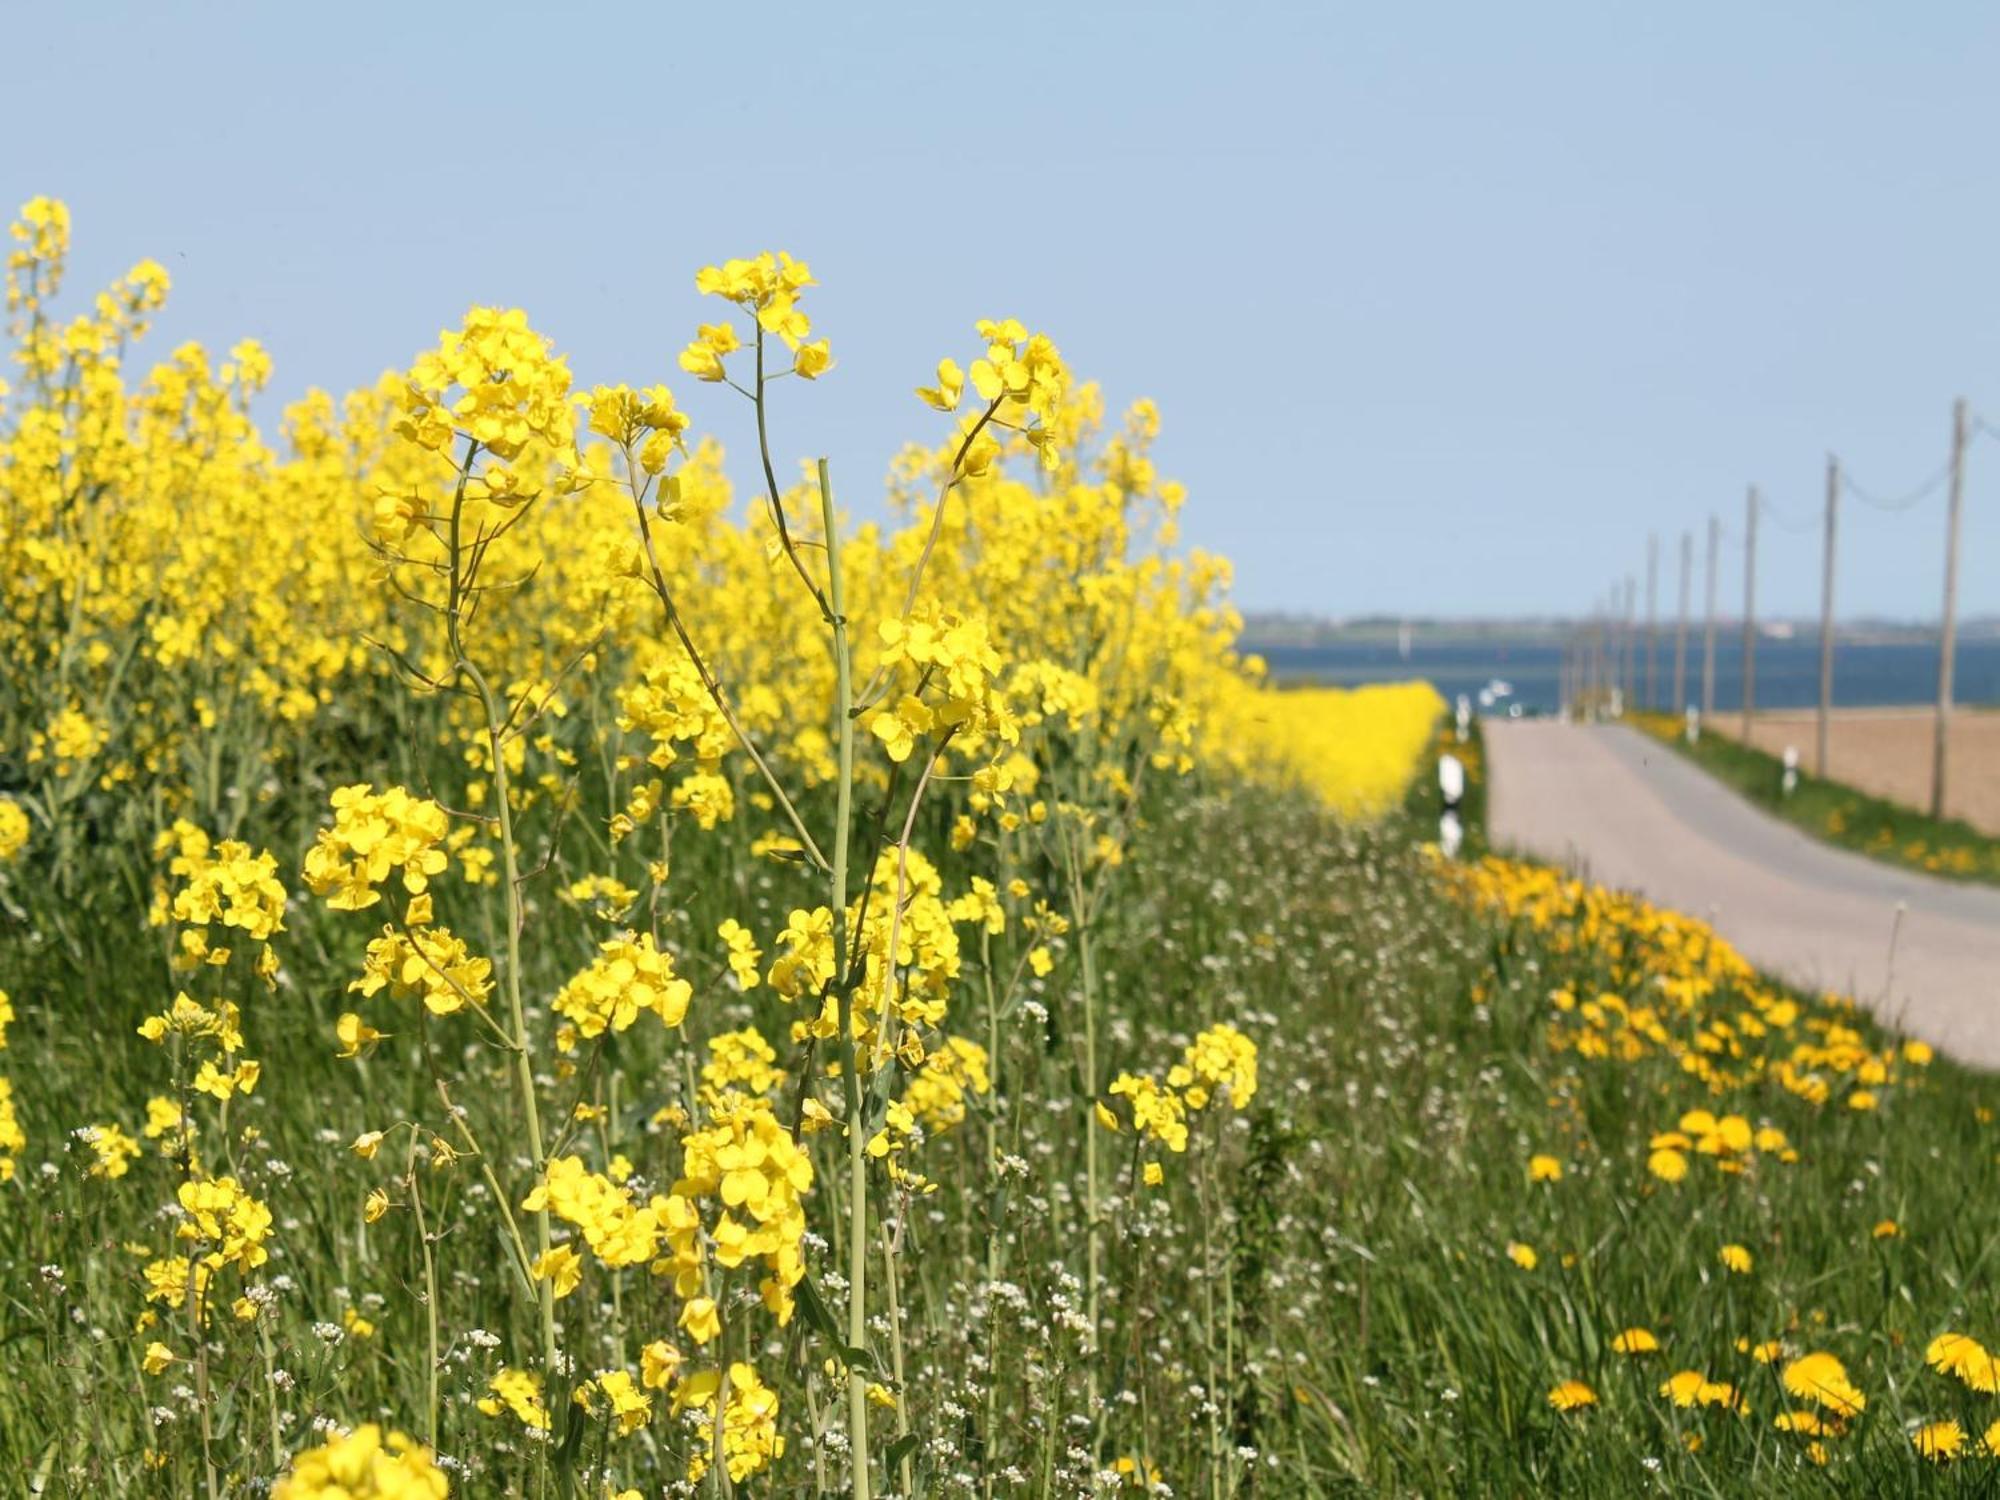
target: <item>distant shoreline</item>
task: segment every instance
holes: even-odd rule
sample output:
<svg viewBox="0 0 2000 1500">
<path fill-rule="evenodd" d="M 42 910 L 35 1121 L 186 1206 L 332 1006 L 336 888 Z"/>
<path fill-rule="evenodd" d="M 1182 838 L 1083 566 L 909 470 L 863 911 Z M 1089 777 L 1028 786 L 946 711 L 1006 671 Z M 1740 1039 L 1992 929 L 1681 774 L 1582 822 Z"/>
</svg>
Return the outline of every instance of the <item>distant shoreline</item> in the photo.
<svg viewBox="0 0 2000 1500">
<path fill-rule="evenodd" d="M 1429 680 L 1448 700 L 1464 695 L 1488 711 L 1554 712 L 1560 705 L 1569 638 L 1544 631 L 1452 635 L 1350 633 L 1320 642 L 1246 638 L 1242 649 L 1262 660 L 1273 680 L 1343 686 L 1417 679 Z M 1837 636 L 1834 654 L 1834 704 L 1841 709 L 1924 710 L 1936 700 L 1939 649 L 1934 637 Z M 1812 711 L 1818 703 L 1820 644 L 1816 634 L 1759 637 L 1754 665 L 1758 712 Z M 1674 639 L 1671 631 L 1659 635 L 1649 678 L 1647 642 L 1642 631 L 1634 636 L 1629 665 L 1620 651 L 1614 670 L 1629 686 L 1630 707 L 1677 714 L 1683 704 L 1701 701 L 1703 644 L 1698 634 L 1687 639 L 1680 696 L 1674 694 Z M 1963 706 L 2000 704 L 2000 636 L 1960 637 L 1956 652 L 1955 700 Z M 1713 702 L 1718 713 L 1739 708 L 1744 676 L 1741 631 L 1717 630 Z"/>
<path fill-rule="evenodd" d="M 1250 616 L 1239 638 L 1241 649 L 1256 654 L 1268 649 L 1307 649 L 1358 645 L 1399 644 L 1403 628 L 1399 622 L 1291 623 Z M 1412 621 L 1409 628 L 1412 646 L 1504 643 L 1524 645 L 1557 645 L 1567 642 L 1584 621 L 1480 622 Z M 1939 626 L 1867 621 L 1835 627 L 1836 645 L 1936 645 Z M 1758 628 L 1761 641 L 1818 642 L 1818 623 L 1772 619 Z M 2000 619 L 1983 618 L 1959 623 L 1957 634 L 1961 644 L 2000 640 Z M 1717 619 L 1717 636 L 1740 641 L 1741 619 Z M 1670 650 L 1678 626 L 1671 619 L 1657 626 L 1662 650 Z M 1691 648 L 1697 648 L 1704 627 L 1693 621 L 1688 632 Z M 1642 621 L 1635 628 L 1643 646 L 1646 628 Z"/>
</svg>

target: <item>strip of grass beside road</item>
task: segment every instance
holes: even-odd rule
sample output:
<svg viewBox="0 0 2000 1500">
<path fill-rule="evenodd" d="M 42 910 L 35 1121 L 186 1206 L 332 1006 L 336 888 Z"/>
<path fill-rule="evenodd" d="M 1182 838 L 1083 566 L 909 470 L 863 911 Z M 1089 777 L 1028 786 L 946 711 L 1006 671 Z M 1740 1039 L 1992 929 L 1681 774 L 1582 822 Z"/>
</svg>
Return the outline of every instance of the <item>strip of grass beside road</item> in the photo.
<svg viewBox="0 0 2000 1500">
<path fill-rule="evenodd" d="M 1718 733 L 1704 733 L 1691 745 L 1681 719 L 1667 715 L 1635 714 L 1627 721 L 1684 755 L 1758 805 L 1820 840 L 1890 863 L 1956 879 L 2000 885 L 2000 841 L 1957 819 L 1938 819 L 1839 782 L 1817 778 L 1801 769 L 1791 794 L 1783 792 L 1784 766 L 1778 757 Z"/>
</svg>

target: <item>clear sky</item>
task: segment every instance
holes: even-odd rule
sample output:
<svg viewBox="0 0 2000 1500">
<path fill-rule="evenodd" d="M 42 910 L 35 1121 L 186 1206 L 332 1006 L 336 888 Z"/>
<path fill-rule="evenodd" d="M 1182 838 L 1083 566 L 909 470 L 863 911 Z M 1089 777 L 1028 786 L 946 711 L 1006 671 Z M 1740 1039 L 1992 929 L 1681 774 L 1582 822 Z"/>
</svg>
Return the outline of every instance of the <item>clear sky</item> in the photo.
<svg viewBox="0 0 2000 1500">
<path fill-rule="evenodd" d="M 781 447 L 832 456 L 845 500 L 864 510 L 893 450 L 936 422 L 909 394 L 945 352 L 967 355 L 974 318 L 1011 315 L 1048 332 L 1115 406 L 1144 393 L 1164 408 L 1161 468 L 1189 483 L 1188 540 L 1232 555 L 1244 605 L 1328 613 L 1574 611 L 1643 559 L 1647 529 L 1661 529 L 1669 601 L 1678 533 L 1719 508 L 1739 536 L 1744 485 L 1755 480 L 1801 525 L 1818 506 L 1830 447 L 1877 493 L 1914 487 L 1943 461 L 1955 394 L 2000 422 L 2000 10 L 1976 4 L 1415 5 L 1178 3 L 519 6 L 41 4 L 6 21 L 8 115 L 0 198 L 58 194 L 73 205 L 78 292 L 153 254 L 176 281 L 155 341 L 264 339 L 285 398 L 315 384 L 340 390 L 404 363 L 474 301 L 519 305 L 566 350 L 581 381 L 670 381 L 702 426 L 743 448 L 738 403 L 673 366 L 703 307 L 691 279 L 701 263 L 780 246 L 808 259 L 823 284 L 810 305 L 839 362 L 817 389 L 784 391 Z M 1904 515 L 1846 507 L 1842 612 L 1935 614 L 1944 508 L 1935 495 Z M 1967 609 L 2000 612 L 2000 440 L 1973 449 L 1962 590 Z M 1766 526 L 1760 595 L 1778 613 L 1817 609 L 1818 539 Z M 1723 598 L 1740 598 L 1740 563 L 1726 551 Z"/>
</svg>

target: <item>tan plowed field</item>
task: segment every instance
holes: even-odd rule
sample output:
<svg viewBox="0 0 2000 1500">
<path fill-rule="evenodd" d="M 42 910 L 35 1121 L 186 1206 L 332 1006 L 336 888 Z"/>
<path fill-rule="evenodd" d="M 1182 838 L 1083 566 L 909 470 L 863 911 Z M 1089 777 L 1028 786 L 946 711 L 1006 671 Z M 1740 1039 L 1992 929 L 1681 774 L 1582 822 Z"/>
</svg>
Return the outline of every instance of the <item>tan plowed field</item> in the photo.
<svg viewBox="0 0 2000 1500">
<path fill-rule="evenodd" d="M 1836 710 L 1831 727 L 1828 774 L 1832 779 L 1927 812 L 1930 803 L 1934 714 L 1931 710 L 1854 708 Z M 2000 834 L 2000 711 L 1960 709 L 1952 719 L 1945 812 L 1991 834 Z M 1762 711 L 1754 717 L 1753 740 L 1757 747 L 1779 756 L 1788 745 L 1797 748 L 1802 769 L 1813 770 L 1817 715 L 1811 710 Z M 1740 715 L 1719 712 L 1711 722 L 1721 733 L 1741 738 Z"/>
</svg>

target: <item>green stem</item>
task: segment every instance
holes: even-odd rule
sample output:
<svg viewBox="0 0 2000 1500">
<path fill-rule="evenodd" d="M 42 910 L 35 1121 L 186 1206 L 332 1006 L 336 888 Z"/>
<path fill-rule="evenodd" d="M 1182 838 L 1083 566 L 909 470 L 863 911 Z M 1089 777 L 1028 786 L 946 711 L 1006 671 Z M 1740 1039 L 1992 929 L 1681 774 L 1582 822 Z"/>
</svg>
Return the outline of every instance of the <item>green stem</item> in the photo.
<svg viewBox="0 0 2000 1500">
<path fill-rule="evenodd" d="M 435 1266 L 416 1169 L 416 1132 L 412 1130 L 406 1166 L 406 1179 L 410 1191 L 414 1221 L 418 1236 L 423 1270 L 427 1335 L 426 1398 L 426 1442 L 433 1452 L 438 1448 L 440 1348 L 438 1293 Z"/>
<path fill-rule="evenodd" d="M 808 1412 L 810 1432 L 812 1436 L 815 1483 L 814 1496 L 828 1494 L 828 1484 L 825 1454 L 826 1450 L 826 1428 L 817 1396 L 817 1379 L 814 1371 L 808 1368 L 804 1383 L 804 1394 Z"/>
<path fill-rule="evenodd" d="M 1087 1317 L 1093 1357 L 1090 1368 L 1091 1395 L 1096 1395 L 1097 1363 L 1094 1357 L 1098 1339 L 1102 1271 L 1098 1147 L 1098 1131 L 1092 1109 L 1099 1096 L 1097 1053 L 1097 980 L 1089 914 L 1082 884 L 1081 857 L 1067 828 L 1063 837 L 1071 889 L 1071 918 L 1077 935 L 1083 991 L 1084 1037 L 1085 1136 L 1087 1259 Z"/>
<path fill-rule="evenodd" d="M 726 1330 L 717 1337 L 719 1376 L 710 1434 L 710 1474 L 713 1494 L 720 1500 L 730 1500 L 732 1490 L 727 1469 L 725 1440 L 730 1368 L 726 1352 Z"/>
<path fill-rule="evenodd" d="M 215 1500 L 219 1492 L 218 1477 L 212 1454 L 211 1395 L 205 1330 L 201 1304 L 201 1263 L 196 1253 L 196 1239 L 188 1242 L 185 1296 L 196 1385 L 205 1487 L 209 1500 Z M 192 1096 L 187 1077 L 186 1041 L 176 1035 L 173 1046 L 174 1081 L 180 1109 L 180 1143 L 183 1186 L 190 1185 L 197 1179 L 193 1141 Z"/>
<path fill-rule="evenodd" d="M 503 745 L 496 727 L 490 734 L 494 768 L 497 811 L 502 837 L 503 873 L 507 896 L 507 993 L 514 1040 L 517 1082 L 521 1095 L 536 1183 L 546 1181 L 547 1161 L 535 1090 L 533 1059 L 527 1030 L 521 980 L 520 934 L 523 924 L 517 852 L 513 832 Z M 558 1359 L 552 1278 L 537 1281 L 545 1375 L 552 1384 L 558 1376 Z M 535 1211 L 537 1257 L 547 1257 L 551 1248 L 550 1216 L 546 1204 Z M 467 664 L 486 704 L 489 726 L 497 725 L 492 699 L 477 671 Z"/>
<path fill-rule="evenodd" d="M 827 460 L 820 459 L 817 466 L 828 567 L 830 612 L 836 680 L 836 709 L 839 769 L 830 886 L 839 1021 L 843 1050 L 849 1178 L 847 1240 L 849 1271 L 848 1343 L 854 1352 L 866 1347 L 866 1304 L 868 1195 L 860 1064 L 853 1028 L 853 996 L 849 978 L 846 923 L 848 864 L 853 791 L 854 753 L 851 666 L 844 599 L 844 582 L 835 511 Z M 850 1357 L 847 1362 L 853 1500 L 870 1500 L 866 1374 Z"/>
<path fill-rule="evenodd" d="M 547 1161 L 535 1090 L 533 1061 L 522 999 L 520 937 L 524 922 L 520 891 L 520 870 L 512 820 L 504 750 L 505 716 L 501 715 L 489 684 L 465 651 L 461 631 L 464 602 L 472 586 L 464 567 L 462 516 L 465 493 L 479 445 L 468 438 L 449 515 L 447 633 L 454 664 L 452 677 L 464 676 L 473 683 L 483 708 L 493 768 L 497 817 L 501 833 L 507 917 L 505 978 L 517 1079 L 537 1184 L 546 1180 Z M 544 1371 L 552 1393 L 559 1369 L 552 1279 L 537 1281 Z M 546 1258 L 552 1243 L 547 1205 L 535 1211 L 537 1255 Z"/>
<path fill-rule="evenodd" d="M 795 831 L 807 856 L 818 870 L 828 870 L 827 863 L 788 793 L 738 717 L 719 681 L 696 647 L 682 619 L 657 558 L 643 497 L 635 491 L 633 495 L 638 527 L 653 590 L 660 601 L 668 624 L 674 631 L 711 700 L 766 783 L 777 804 Z"/>
<path fill-rule="evenodd" d="M 277 1396 L 278 1388 L 273 1377 L 276 1369 L 274 1349 L 269 1328 L 269 1315 L 260 1309 L 258 1317 L 258 1334 L 266 1387 L 271 1456 L 274 1473 L 281 1471 L 285 1462 L 281 1423 Z"/>
<path fill-rule="evenodd" d="M 1209 1491 L 1212 1500 L 1220 1500 L 1222 1477 L 1222 1445 L 1219 1421 L 1221 1402 L 1215 1371 L 1214 1256 L 1207 1156 L 1204 1152 L 1197 1164 L 1197 1194 L 1201 1212 L 1203 1317 L 1204 1333 L 1204 1384 L 1208 1400 Z"/>
<path fill-rule="evenodd" d="M 891 1353 L 898 1438 L 908 1437 L 910 1429 L 904 1373 L 903 1343 L 901 1333 L 899 1280 L 897 1266 L 897 1235 L 892 1235 L 885 1224 L 883 1236 L 885 1283 L 891 1330 Z M 912 1462 L 906 1451 L 899 1464 L 903 1495 L 907 1497 L 913 1493 Z"/>
</svg>

